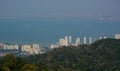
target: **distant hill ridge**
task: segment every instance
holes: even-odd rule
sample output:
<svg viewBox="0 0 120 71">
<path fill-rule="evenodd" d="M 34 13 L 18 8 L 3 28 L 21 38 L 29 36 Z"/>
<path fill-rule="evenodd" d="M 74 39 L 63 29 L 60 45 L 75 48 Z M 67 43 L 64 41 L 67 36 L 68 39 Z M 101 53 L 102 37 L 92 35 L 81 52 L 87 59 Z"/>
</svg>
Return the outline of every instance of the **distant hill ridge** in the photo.
<svg viewBox="0 0 120 71">
<path fill-rule="evenodd" d="M 120 46 L 120 39 L 117 39 L 109 38 L 107 39 L 103 39 L 99 40 L 92 44 L 90 45 L 94 47 L 102 46 L 106 47 L 104 46 L 109 47 L 113 47 Z"/>
<path fill-rule="evenodd" d="M 86 45 L 74 47 L 74 46 L 59 48 L 52 50 L 44 54 L 40 55 L 32 56 L 28 57 L 28 62 L 32 62 L 36 64 L 41 65 L 44 67 L 48 67 L 45 69 L 53 71 L 119 71 L 120 69 L 120 40 L 119 40 L 108 38 L 109 39 L 105 39 L 99 40 L 94 43 L 90 45 Z"/>
<path fill-rule="evenodd" d="M 32 55 L 24 58 L 15 57 L 12 55 L 8 55 L 2 58 L 0 58 L 0 71 L 120 71 L 120 40 L 113 39 L 109 38 L 110 39 L 105 39 L 99 40 L 94 43 L 90 45 L 89 45 L 71 46 L 59 48 L 54 49 L 47 52 L 43 54 L 36 55 Z"/>
</svg>

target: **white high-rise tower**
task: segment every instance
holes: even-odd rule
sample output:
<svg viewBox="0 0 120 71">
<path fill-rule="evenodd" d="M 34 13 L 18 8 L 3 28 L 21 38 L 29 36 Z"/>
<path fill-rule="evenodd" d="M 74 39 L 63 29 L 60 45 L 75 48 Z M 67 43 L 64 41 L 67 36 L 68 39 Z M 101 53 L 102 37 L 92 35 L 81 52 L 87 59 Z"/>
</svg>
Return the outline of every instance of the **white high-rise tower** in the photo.
<svg viewBox="0 0 120 71">
<path fill-rule="evenodd" d="M 87 44 L 87 40 L 85 36 L 84 39 L 84 44 Z"/>
<path fill-rule="evenodd" d="M 90 37 L 89 40 L 89 44 L 92 44 L 92 37 Z"/>
<path fill-rule="evenodd" d="M 73 37 L 69 36 L 69 43 L 72 43 L 72 38 Z"/>
<path fill-rule="evenodd" d="M 65 36 L 65 45 L 68 46 L 68 38 L 69 37 Z"/>
<path fill-rule="evenodd" d="M 66 46 L 66 40 L 64 39 L 60 39 L 59 42 L 60 46 Z"/>
<path fill-rule="evenodd" d="M 39 54 L 40 52 L 40 48 L 39 44 L 33 44 L 33 50 L 34 54 Z"/>
<path fill-rule="evenodd" d="M 79 45 L 80 45 L 80 38 L 76 38 L 76 46 Z"/>
</svg>

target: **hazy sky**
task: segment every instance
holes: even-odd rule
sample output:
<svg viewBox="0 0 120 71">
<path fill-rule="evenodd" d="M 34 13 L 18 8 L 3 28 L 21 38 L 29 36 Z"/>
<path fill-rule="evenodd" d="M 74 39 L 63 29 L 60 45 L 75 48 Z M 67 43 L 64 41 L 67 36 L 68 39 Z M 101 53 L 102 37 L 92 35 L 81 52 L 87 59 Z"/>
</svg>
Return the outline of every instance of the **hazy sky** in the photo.
<svg viewBox="0 0 120 71">
<path fill-rule="evenodd" d="M 0 0 L 0 33 L 1 31 L 0 40 L 2 42 L 6 42 L 11 43 L 8 41 L 23 42 L 30 41 L 34 42 L 37 40 L 42 44 L 47 44 L 51 42 L 57 42 L 53 40 L 57 40 L 61 37 L 63 37 L 66 35 L 72 35 L 73 37 L 84 36 L 94 36 L 98 37 L 104 35 L 104 36 L 113 37 L 114 34 L 119 33 L 120 23 L 120 0 Z M 49 38 L 48 36 L 49 34 Z"/>
<path fill-rule="evenodd" d="M 110 19 L 120 19 L 120 0 L 0 0 L 0 18 L 26 18 L 33 17 L 31 18 L 37 17 L 44 18 L 42 17 L 53 18 L 70 18 L 75 17 L 90 18 L 94 18 L 99 17 L 101 19 L 105 18 Z"/>
</svg>

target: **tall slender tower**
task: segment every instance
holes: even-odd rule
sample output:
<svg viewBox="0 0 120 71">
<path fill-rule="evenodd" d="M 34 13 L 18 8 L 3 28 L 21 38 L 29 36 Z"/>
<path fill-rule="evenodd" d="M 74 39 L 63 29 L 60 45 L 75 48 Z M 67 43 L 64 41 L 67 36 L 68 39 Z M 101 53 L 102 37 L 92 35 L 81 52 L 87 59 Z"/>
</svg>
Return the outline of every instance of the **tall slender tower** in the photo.
<svg viewBox="0 0 120 71">
<path fill-rule="evenodd" d="M 65 45 L 68 46 L 68 38 L 69 37 L 65 36 Z"/>
<path fill-rule="evenodd" d="M 66 46 L 66 40 L 64 39 L 60 39 L 59 42 L 60 46 Z"/>
<path fill-rule="evenodd" d="M 33 51 L 35 54 L 39 54 L 40 52 L 40 48 L 39 44 L 33 44 Z"/>
<path fill-rule="evenodd" d="M 88 38 L 84 37 L 84 44 L 87 44 L 87 39 Z"/>
<path fill-rule="evenodd" d="M 92 37 L 90 37 L 89 40 L 89 44 L 92 44 Z"/>
<path fill-rule="evenodd" d="M 80 38 L 76 38 L 76 46 L 79 45 L 80 45 Z"/>
<path fill-rule="evenodd" d="M 70 45 L 72 42 L 72 38 L 73 37 L 69 36 L 69 41 Z"/>
</svg>

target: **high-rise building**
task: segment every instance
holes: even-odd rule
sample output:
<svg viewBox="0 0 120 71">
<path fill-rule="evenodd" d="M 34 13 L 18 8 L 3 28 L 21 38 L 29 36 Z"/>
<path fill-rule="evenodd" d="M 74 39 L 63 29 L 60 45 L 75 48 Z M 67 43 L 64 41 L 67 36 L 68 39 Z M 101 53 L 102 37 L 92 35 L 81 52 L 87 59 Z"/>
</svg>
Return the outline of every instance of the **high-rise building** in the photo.
<svg viewBox="0 0 120 71">
<path fill-rule="evenodd" d="M 64 39 L 60 39 L 59 42 L 60 46 L 66 46 L 66 40 Z"/>
<path fill-rule="evenodd" d="M 80 45 L 80 38 L 76 38 L 76 46 Z"/>
<path fill-rule="evenodd" d="M 66 35 L 64 39 L 60 39 L 59 42 L 60 46 L 68 46 L 69 45 L 69 41 L 67 36 Z"/>
<path fill-rule="evenodd" d="M 34 54 L 40 54 L 40 50 L 41 52 L 39 44 L 33 44 L 33 50 Z"/>
<path fill-rule="evenodd" d="M 31 45 L 25 44 L 27 45 L 22 45 L 22 52 L 25 52 L 29 54 L 33 54 L 32 47 L 31 49 Z"/>
<path fill-rule="evenodd" d="M 116 34 L 115 37 L 115 39 L 120 39 L 120 34 Z"/>
<path fill-rule="evenodd" d="M 88 38 L 84 37 L 84 44 L 87 44 L 87 39 Z"/>
<path fill-rule="evenodd" d="M 73 37 L 69 36 L 69 41 L 70 45 L 72 42 L 72 38 Z"/>
<path fill-rule="evenodd" d="M 68 38 L 69 37 L 65 36 L 65 46 L 68 46 Z"/>
<path fill-rule="evenodd" d="M 90 37 L 89 40 L 89 44 L 92 44 L 92 37 Z"/>
</svg>

